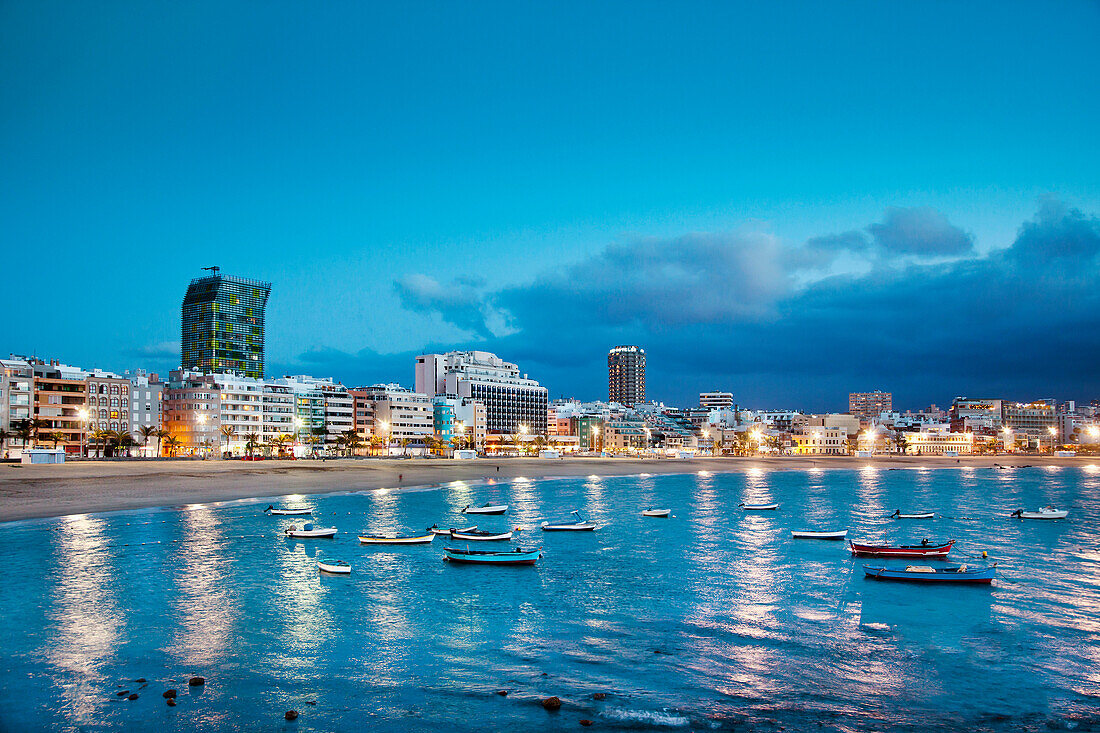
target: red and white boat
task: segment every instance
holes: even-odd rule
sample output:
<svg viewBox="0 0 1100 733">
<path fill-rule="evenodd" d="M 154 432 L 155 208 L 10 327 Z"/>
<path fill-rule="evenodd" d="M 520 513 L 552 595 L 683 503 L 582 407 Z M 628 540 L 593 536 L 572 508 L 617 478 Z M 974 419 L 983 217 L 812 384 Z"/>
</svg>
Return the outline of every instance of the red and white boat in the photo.
<svg viewBox="0 0 1100 733">
<path fill-rule="evenodd" d="M 946 558 L 956 540 L 950 540 L 943 543 L 926 540 L 919 544 L 913 545 L 878 545 L 859 543 L 849 541 L 851 553 L 856 556 L 877 557 L 889 557 L 908 558 L 913 557 L 936 558 Z"/>
</svg>

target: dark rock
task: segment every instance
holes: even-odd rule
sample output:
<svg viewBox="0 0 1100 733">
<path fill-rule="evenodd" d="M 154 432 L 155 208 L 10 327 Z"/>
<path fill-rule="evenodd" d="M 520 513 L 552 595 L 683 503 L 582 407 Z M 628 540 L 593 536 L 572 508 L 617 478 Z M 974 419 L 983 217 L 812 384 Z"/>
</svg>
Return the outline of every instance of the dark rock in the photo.
<svg viewBox="0 0 1100 733">
<path fill-rule="evenodd" d="M 562 704 L 560 698 L 553 696 L 543 699 L 540 704 L 548 711 L 555 711 L 560 709 Z"/>
<path fill-rule="evenodd" d="M 606 699 L 606 693 L 598 692 L 597 693 L 593 693 L 592 698 L 595 700 L 602 700 Z"/>
<path fill-rule="evenodd" d="M 205 681 L 204 677 L 198 676 L 193 676 L 188 681 L 189 686 L 199 686 L 204 685 Z"/>
<path fill-rule="evenodd" d="M 133 681 L 136 683 L 145 683 L 148 681 L 144 678 L 139 678 Z"/>
<path fill-rule="evenodd" d="M 286 720 L 291 721 L 298 719 L 298 712 L 294 710 L 288 710 L 284 716 Z"/>
<path fill-rule="evenodd" d="M 161 693 L 163 697 L 168 699 L 175 698 L 178 694 L 176 689 L 169 689 Z"/>
<path fill-rule="evenodd" d="M 587 727 L 592 725 L 594 721 L 586 719 L 581 719 L 579 722 L 581 726 L 583 726 Z"/>
<path fill-rule="evenodd" d="M 119 697 L 124 697 L 128 695 L 130 691 L 126 690 L 123 690 L 118 692 L 115 694 Z"/>
<path fill-rule="evenodd" d="M 497 689 L 496 694 L 500 696 L 505 697 L 509 694 L 509 690 L 498 690 Z"/>
<path fill-rule="evenodd" d="M 166 701 L 168 707 L 176 706 L 176 702 L 175 698 L 168 698 Z"/>
<path fill-rule="evenodd" d="M 131 700 L 135 700 L 140 696 L 136 693 L 131 693 L 128 697 L 127 699 Z"/>
<path fill-rule="evenodd" d="M 313 700 L 309 701 L 305 701 L 307 705 L 316 706 L 316 701 L 311 701 Z"/>
</svg>

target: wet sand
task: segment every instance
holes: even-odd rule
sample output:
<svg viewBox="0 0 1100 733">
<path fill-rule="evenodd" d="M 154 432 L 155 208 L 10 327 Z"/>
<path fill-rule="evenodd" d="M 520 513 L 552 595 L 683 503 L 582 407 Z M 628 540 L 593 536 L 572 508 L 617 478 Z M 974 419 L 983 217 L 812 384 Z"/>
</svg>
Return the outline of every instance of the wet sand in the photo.
<svg viewBox="0 0 1100 733">
<path fill-rule="evenodd" d="M 79 461 L 58 465 L 0 465 L 0 522 L 87 513 L 213 502 L 255 497 L 430 485 L 457 480 L 503 479 L 595 475 L 611 476 L 645 473 L 733 472 L 753 469 L 788 470 L 855 468 L 871 465 L 882 468 L 927 468 L 1045 465 L 1075 466 L 1100 465 L 1100 457 L 1057 458 L 1049 456 L 948 457 L 804 457 L 657 459 L 574 457 L 558 460 L 531 458 L 490 458 L 462 461 L 447 459 L 353 459 L 281 461 L 200 460 L 186 459 Z"/>
</svg>

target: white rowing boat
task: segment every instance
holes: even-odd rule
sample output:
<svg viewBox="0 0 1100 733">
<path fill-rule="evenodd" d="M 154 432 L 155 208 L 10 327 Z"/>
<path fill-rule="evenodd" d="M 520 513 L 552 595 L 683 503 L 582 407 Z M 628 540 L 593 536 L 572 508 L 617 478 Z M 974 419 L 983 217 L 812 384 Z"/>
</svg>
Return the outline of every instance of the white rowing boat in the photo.
<svg viewBox="0 0 1100 733">
<path fill-rule="evenodd" d="M 642 516 L 647 517 L 656 517 L 665 518 L 670 517 L 671 509 L 647 509 L 642 511 Z"/>
<path fill-rule="evenodd" d="M 470 514 L 495 515 L 503 515 L 507 510 L 509 505 L 493 505 L 488 503 L 479 507 L 474 507 L 468 506 L 463 509 L 461 513 Z"/>
<path fill-rule="evenodd" d="M 843 540 L 847 534 L 847 529 L 840 531 L 792 531 L 792 538 L 797 539 Z"/>
<path fill-rule="evenodd" d="M 319 571 L 332 574 L 350 574 L 351 568 L 347 562 L 340 560 L 331 560 L 329 561 L 319 561 L 318 564 Z"/>
<path fill-rule="evenodd" d="M 463 532 L 472 532 L 477 530 L 478 526 L 476 525 L 462 529 L 445 528 L 441 528 L 436 524 L 426 529 L 434 535 L 443 535 L 450 536 L 452 531 Z"/>
<path fill-rule="evenodd" d="M 1045 520 L 1062 519 L 1068 517 L 1068 510 L 1059 510 L 1052 506 L 1041 507 L 1038 511 L 1032 511 L 1018 510 L 1010 515 L 1011 516 L 1023 519 L 1041 519 Z"/>
<path fill-rule="evenodd" d="M 552 524 L 548 522 L 542 522 L 541 527 L 542 531 L 594 531 L 597 527 L 596 523 L 588 521 L 579 521 L 571 523 L 558 523 Z"/>
<path fill-rule="evenodd" d="M 436 536 L 433 532 L 425 535 L 415 536 L 357 536 L 361 544 L 386 545 L 398 545 L 427 544 L 432 542 Z"/>
<path fill-rule="evenodd" d="M 308 515 L 312 514 L 312 509 L 307 507 L 291 507 L 278 509 L 273 507 L 273 505 L 269 505 L 264 511 L 267 514 L 275 516 L 289 516 Z"/>
<path fill-rule="evenodd" d="M 286 535 L 293 538 L 330 538 L 337 534 L 338 530 L 335 528 L 316 528 L 311 524 L 306 524 L 300 529 L 294 525 L 292 525 L 284 530 Z"/>
<path fill-rule="evenodd" d="M 497 541 L 510 540 L 513 536 L 513 532 L 499 533 L 495 533 L 488 531 L 482 531 L 476 530 L 468 531 L 452 530 L 450 533 L 451 538 L 456 540 L 471 541 Z"/>
<path fill-rule="evenodd" d="M 890 518 L 905 519 L 930 519 L 934 518 L 934 512 L 905 513 L 901 513 L 898 509 Z"/>
<path fill-rule="evenodd" d="M 743 511 L 762 511 L 777 510 L 779 506 L 779 503 L 763 504 L 752 504 L 740 503 L 739 506 Z"/>
</svg>

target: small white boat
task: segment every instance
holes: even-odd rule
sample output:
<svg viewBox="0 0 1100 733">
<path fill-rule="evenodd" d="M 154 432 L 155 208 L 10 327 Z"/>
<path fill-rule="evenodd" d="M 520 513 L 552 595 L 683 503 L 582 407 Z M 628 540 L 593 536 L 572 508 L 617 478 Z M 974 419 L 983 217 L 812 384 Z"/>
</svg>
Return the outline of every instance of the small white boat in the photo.
<svg viewBox="0 0 1100 733">
<path fill-rule="evenodd" d="M 271 505 L 270 505 L 263 511 L 267 514 L 275 516 L 287 516 L 310 515 L 312 514 L 312 509 L 307 507 L 291 507 L 278 509 Z"/>
<path fill-rule="evenodd" d="M 335 528 L 316 528 L 311 524 L 306 524 L 300 529 L 294 525 L 290 526 L 283 531 L 288 536 L 294 538 L 330 538 L 337 534 L 338 530 Z"/>
<path fill-rule="evenodd" d="M 436 524 L 426 529 L 434 535 L 443 535 L 450 536 L 453 530 L 461 533 L 466 532 L 472 532 L 478 529 L 478 525 L 471 526 L 463 529 L 441 528 Z"/>
<path fill-rule="evenodd" d="M 843 540 L 847 534 L 847 529 L 840 531 L 792 531 L 792 538 L 797 539 Z"/>
<path fill-rule="evenodd" d="M 737 505 L 745 511 L 762 511 L 777 510 L 779 506 L 779 503 L 763 504 L 751 504 L 741 503 Z"/>
<path fill-rule="evenodd" d="M 930 519 L 934 518 L 934 512 L 904 513 L 897 509 L 891 518 L 904 519 Z"/>
<path fill-rule="evenodd" d="M 461 513 L 468 514 L 499 515 L 503 514 L 508 510 L 508 505 L 494 505 L 487 503 L 479 507 L 474 507 L 468 506 L 463 509 Z"/>
<path fill-rule="evenodd" d="M 361 544 L 392 545 L 427 544 L 433 542 L 436 535 L 433 533 L 427 533 L 429 534 L 418 536 L 357 536 Z"/>
<path fill-rule="evenodd" d="M 510 540 L 513 536 L 513 532 L 499 533 L 495 533 L 488 531 L 475 530 L 469 531 L 452 530 L 450 533 L 451 538 L 456 540 L 471 541 L 497 541 Z"/>
<path fill-rule="evenodd" d="M 1047 520 L 1058 519 L 1062 519 L 1068 517 L 1068 510 L 1059 510 L 1052 506 L 1041 507 L 1038 511 L 1032 511 L 1018 510 L 1009 515 L 1011 516 L 1023 519 L 1043 519 Z"/>
<path fill-rule="evenodd" d="M 561 523 L 551 524 L 547 522 L 542 522 L 541 527 L 542 531 L 594 531 L 597 527 L 596 523 L 585 521 L 571 523 Z"/>
<path fill-rule="evenodd" d="M 320 572 L 335 574 L 350 574 L 351 568 L 347 562 L 340 560 L 330 560 L 328 561 L 318 561 L 318 567 Z"/>
<path fill-rule="evenodd" d="M 647 517 L 656 517 L 665 518 L 670 517 L 671 509 L 647 509 L 642 511 L 642 516 Z"/>
</svg>

